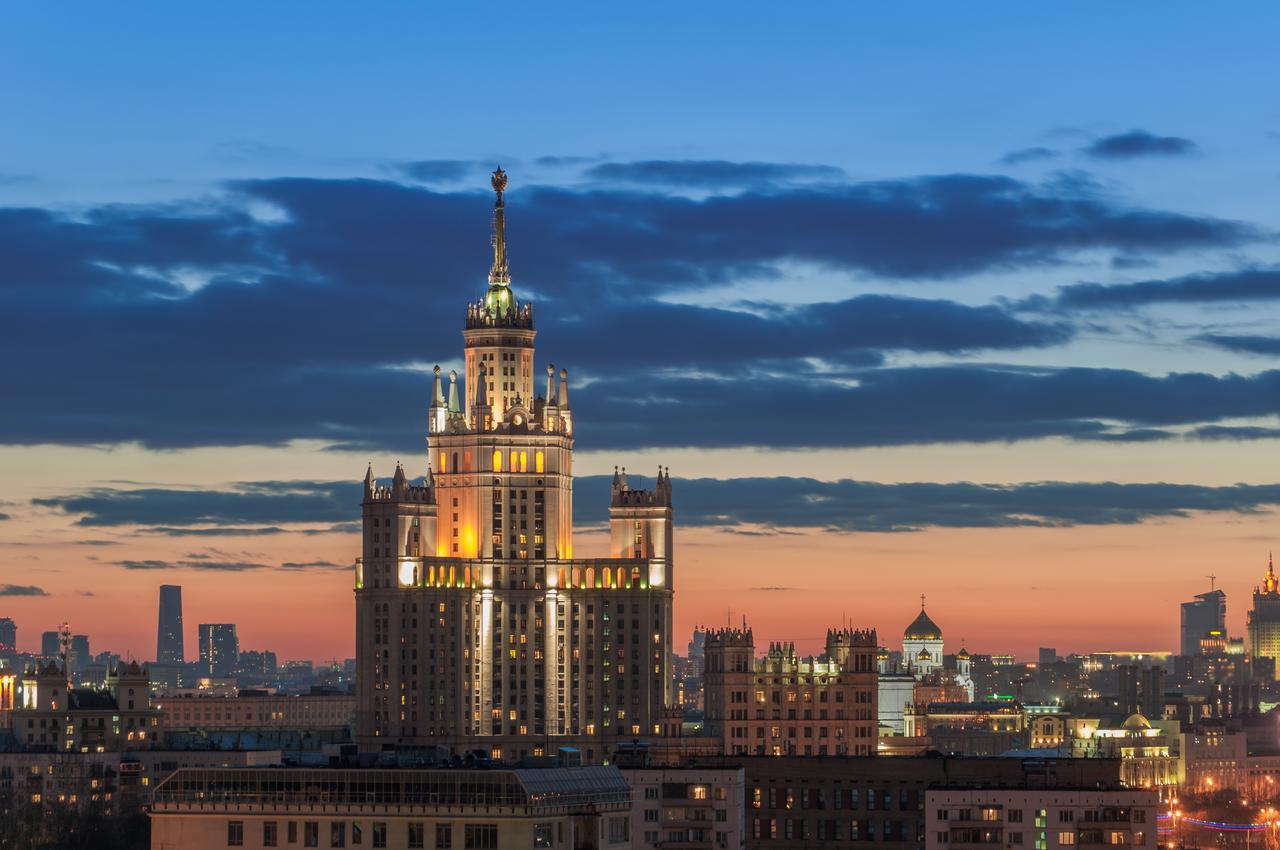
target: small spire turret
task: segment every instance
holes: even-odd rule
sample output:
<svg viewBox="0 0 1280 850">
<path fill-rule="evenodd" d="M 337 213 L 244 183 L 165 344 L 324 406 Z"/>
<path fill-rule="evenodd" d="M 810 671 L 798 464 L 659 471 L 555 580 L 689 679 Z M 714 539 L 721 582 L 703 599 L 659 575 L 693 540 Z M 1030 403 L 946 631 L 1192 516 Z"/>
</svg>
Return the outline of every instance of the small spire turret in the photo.
<svg viewBox="0 0 1280 850">
<path fill-rule="evenodd" d="M 454 414 L 461 413 L 461 405 L 459 399 L 457 378 L 458 378 L 456 370 L 451 370 L 449 377 L 450 379 L 450 384 L 448 400 L 448 411 Z"/>
<path fill-rule="evenodd" d="M 436 365 L 433 369 L 433 380 L 432 403 L 433 408 L 444 406 L 445 402 L 442 389 L 441 372 L 440 366 Z"/>
<path fill-rule="evenodd" d="M 569 402 L 569 392 L 567 376 L 567 369 L 561 368 L 560 373 L 560 380 L 557 399 L 557 406 L 563 409 L 567 409 L 570 407 Z"/>
</svg>

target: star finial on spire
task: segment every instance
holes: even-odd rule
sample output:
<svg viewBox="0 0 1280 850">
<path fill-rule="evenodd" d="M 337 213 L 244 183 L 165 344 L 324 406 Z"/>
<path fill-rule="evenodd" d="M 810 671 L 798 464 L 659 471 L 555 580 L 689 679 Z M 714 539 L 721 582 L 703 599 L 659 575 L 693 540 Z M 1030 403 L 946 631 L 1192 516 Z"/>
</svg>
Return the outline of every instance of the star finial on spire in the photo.
<svg viewBox="0 0 1280 850">
<path fill-rule="evenodd" d="M 491 175 L 491 185 L 495 193 L 493 246 L 494 254 L 493 266 L 490 273 L 490 284 L 509 284 L 510 277 L 505 250 L 505 222 L 503 193 L 507 185 L 508 176 L 499 166 Z"/>
<path fill-rule="evenodd" d="M 924 593 L 922 593 L 920 597 L 922 610 L 924 610 L 925 606 L 926 597 Z"/>
</svg>

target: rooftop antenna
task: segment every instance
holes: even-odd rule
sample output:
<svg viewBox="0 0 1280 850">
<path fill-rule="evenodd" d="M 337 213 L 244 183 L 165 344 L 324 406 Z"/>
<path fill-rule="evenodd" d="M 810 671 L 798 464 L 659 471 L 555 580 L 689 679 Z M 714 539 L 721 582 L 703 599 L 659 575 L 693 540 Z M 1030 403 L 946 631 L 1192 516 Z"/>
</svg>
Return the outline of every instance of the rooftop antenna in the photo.
<svg viewBox="0 0 1280 850">
<path fill-rule="evenodd" d="M 71 657 L 71 632 L 69 623 L 65 622 L 60 626 L 59 635 L 59 642 L 64 671 L 66 678 L 68 692 L 72 687 L 72 677 L 70 661 Z"/>
<path fill-rule="evenodd" d="M 1206 576 L 1206 577 L 1210 579 L 1211 585 L 1211 593 L 1215 589 L 1216 575 L 1211 574 Z"/>
</svg>

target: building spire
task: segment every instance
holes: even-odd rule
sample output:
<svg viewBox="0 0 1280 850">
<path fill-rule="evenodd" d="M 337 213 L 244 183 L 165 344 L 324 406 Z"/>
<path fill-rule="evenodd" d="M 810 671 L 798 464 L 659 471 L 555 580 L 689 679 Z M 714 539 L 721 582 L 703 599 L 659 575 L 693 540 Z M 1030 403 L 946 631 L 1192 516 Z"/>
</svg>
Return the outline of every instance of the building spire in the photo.
<svg viewBox="0 0 1280 850">
<path fill-rule="evenodd" d="M 455 369 L 450 371 L 450 384 L 448 400 L 448 411 L 451 413 L 461 413 L 458 391 L 457 373 Z"/>
<path fill-rule="evenodd" d="M 1278 581 L 1274 571 L 1274 564 L 1272 555 L 1269 551 L 1269 559 L 1267 572 L 1263 584 L 1263 592 L 1270 594 L 1274 594 L 1280 586 L 1280 581 Z"/>
<path fill-rule="evenodd" d="M 491 184 L 496 196 L 493 221 L 494 225 L 493 242 L 494 259 L 489 278 L 491 284 L 510 285 L 510 277 L 506 254 L 505 237 L 504 202 L 503 193 L 506 187 L 508 178 L 500 166 L 492 173 Z"/>
</svg>

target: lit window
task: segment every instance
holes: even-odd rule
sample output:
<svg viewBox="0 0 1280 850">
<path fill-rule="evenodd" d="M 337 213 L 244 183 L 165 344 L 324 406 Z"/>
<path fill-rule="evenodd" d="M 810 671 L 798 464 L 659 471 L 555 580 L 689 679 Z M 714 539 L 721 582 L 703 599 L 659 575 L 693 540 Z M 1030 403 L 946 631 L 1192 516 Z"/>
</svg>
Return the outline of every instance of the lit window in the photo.
<svg viewBox="0 0 1280 850">
<path fill-rule="evenodd" d="M 493 472 L 502 472 L 502 452 L 496 449 L 493 453 Z"/>
</svg>

